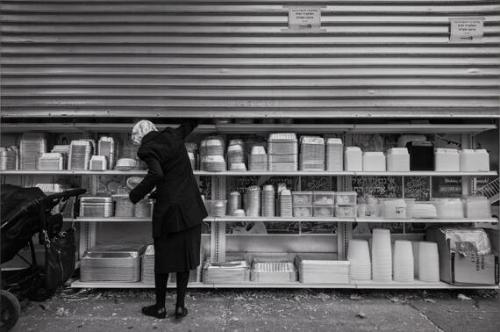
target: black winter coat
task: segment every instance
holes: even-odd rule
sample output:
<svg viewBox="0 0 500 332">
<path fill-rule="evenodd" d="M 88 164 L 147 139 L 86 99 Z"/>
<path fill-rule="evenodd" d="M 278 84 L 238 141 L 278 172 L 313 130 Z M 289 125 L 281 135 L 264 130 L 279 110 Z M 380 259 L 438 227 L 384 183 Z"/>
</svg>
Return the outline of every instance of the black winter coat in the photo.
<svg viewBox="0 0 500 332">
<path fill-rule="evenodd" d="M 184 138 L 190 134 L 196 125 L 196 122 L 186 122 L 176 129 L 168 128 L 160 132 L 151 132 L 143 137 L 137 156 L 148 165 L 148 172 L 144 179 L 129 193 L 130 200 L 135 204 L 156 187 L 157 198 L 153 210 L 153 234 L 154 238 L 170 233 L 179 232 L 200 225 L 203 219 L 208 215 L 203 203 L 196 180 L 193 174 L 188 154 L 184 144 Z"/>
</svg>

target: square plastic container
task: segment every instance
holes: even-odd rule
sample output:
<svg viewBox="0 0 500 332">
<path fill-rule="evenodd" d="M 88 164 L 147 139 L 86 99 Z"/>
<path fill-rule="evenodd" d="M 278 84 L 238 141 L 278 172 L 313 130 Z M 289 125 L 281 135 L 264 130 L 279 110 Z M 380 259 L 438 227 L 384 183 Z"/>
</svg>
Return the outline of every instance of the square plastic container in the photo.
<svg viewBox="0 0 500 332">
<path fill-rule="evenodd" d="M 460 157 L 459 153 L 457 149 L 443 148 L 436 148 L 435 151 L 435 171 L 456 171 L 456 172 L 460 171 Z"/>
<path fill-rule="evenodd" d="M 410 156 L 407 148 L 392 148 L 387 150 L 386 159 L 387 167 L 387 171 L 392 172 L 406 172 L 410 171 Z"/>
<path fill-rule="evenodd" d="M 335 201 L 336 205 L 356 205 L 357 196 L 357 192 L 336 192 L 335 195 Z"/>
<path fill-rule="evenodd" d="M 335 209 L 335 215 L 336 217 L 345 218 L 352 218 L 356 217 L 356 206 L 336 206 Z"/>
<path fill-rule="evenodd" d="M 313 206 L 332 206 L 333 208 L 335 201 L 335 192 L 318 191 L 314 191 L 316 192 L 313 192 Z"/>
<path fill-rule="evenodd" d="M 460 153 L 460 171 L 465 172 L 475 172 L 488 171 L 490 170 L 489 161 L 489 153 L 484 149 L 475 149 L 477 150 L 469 149 L 463 149 Z"/>
<path fill-rule="evenodd" d="M 333 217 L 334 215 L 334 207 L 326 206 L 317 206 L 313 208 L 313 216 L 316 217 L 325 217 L 323 218 Z"/>
<path fill-rule="evenodd" d="M 469 196 L 464 198 L 465 210 L 465 218 L 491 218 L 491 206 L 488 200 L 485 196 Z"/>
<path fill-rule="evenodd" d="M 382 172 L 386 171 L 386 160 L 385 156 L 383 152 L 364 152 L 363 155 L 363 171 L 369 171 Z"/>
<path fill-rule="evenodd" d="M 312 207 L 294 207 L 293 209 L 293 213 L 294 217 L 312 217 L 313 214 Z"/>
<path fill-rule="evenodd" d="M 206 200 L 205 202 L 207 210 L 209 216 L 214 217 L 222 217 L 226 216 L 226 210 L 227 200 Z"/>
<path fill-rule="evenodd" d="M 363 167 L 363 160 L 361 148 L 352 146 L 350 147 L 346 147 L 345 152 L 345 159 L 344 157 L 345 169 L 347 171 L 362 171 Z"/>
<path fill-rule="evenodd" d="M 311 191 L 295 191 L 293 192 L 292 193 L 292 198 L 293 206 L 296 207 L 304 206 L 306 207 L 310 207 L 312 206 L 313 192 Z"/>
<path fill-rule="evenodd" d="M 341 139 L 337 138 L 328 138 L 326 145 L 326 167 L 327 171 L 343 171 L 344 162 L 343 159 L 343 144 Z"/>
</svg>

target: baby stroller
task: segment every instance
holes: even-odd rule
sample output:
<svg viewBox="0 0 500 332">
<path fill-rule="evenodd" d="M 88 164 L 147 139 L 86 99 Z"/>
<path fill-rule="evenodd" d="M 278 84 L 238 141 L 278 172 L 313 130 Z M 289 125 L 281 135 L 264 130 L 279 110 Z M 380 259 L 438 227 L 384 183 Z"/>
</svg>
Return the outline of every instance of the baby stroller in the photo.
<svg viewBox="0 0 500 332">
<path fill-rule="evenodd" d="M 1 312 L 0 331 L 7 331 L 15 325 L 20 313 L 20 305 L 17 298 L 28 298 L 32 300 L 45 300 L 54 294 L 56 289 L 66 281 L 74 271 L 75 259 L 75 241 L 73 228 L 62 231 L 63 218 L 61 213 L 71 197 L 76 197 L 86 192 L 84 189 L 74 189 L 46 196 L 38 187 L 26 188 L 10 185 L 2 185 L 0 206 L 1 216 L 1 263 L 10 262 L 16 255 L 27 264 L 27 268 L 14 268 L 1 270 Z M 45 264 L 38 264 L 33 239 L 38 232 L 39 242 L 45 246 Z M 31 258 L 27 259 L 19 254 L 21 250 L 28 246 Z M 61 207 L 59 213 L 52 213 L 56 206 Z"/>
</svg>

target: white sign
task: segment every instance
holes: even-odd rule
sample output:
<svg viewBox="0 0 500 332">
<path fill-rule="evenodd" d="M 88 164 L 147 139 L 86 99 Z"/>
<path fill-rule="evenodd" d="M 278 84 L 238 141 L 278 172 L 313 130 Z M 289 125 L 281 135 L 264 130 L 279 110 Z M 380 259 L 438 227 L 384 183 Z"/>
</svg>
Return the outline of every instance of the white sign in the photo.
<svg viewBox="0 0 500 332">
<path fill-rule="evenodd" d="M 484 33 L 483 24 L 483 18 L 455 18 L 450 20 L 450 41 L 459 42 L 469 42 L 478 41 L 482 39 Z"/>
<path fill-rule="evenodd" d="M 289 7 L 289 30 L 300 30 L 302 31 L 306 30 L 319 30 L 321 27 L 321 7 Z"/>
</svg>

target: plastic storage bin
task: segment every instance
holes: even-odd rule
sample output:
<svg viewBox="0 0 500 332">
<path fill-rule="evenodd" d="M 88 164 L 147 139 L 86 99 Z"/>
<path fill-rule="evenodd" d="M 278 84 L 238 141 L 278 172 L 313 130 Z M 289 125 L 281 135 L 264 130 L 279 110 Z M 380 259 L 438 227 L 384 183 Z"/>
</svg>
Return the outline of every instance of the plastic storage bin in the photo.
<svg viewBox="0 0 500 332">
<path fill-rule="evenodd" d="M 336 192 L 335 195 L 335 201 L 336 205 L 356 205 L 357 197 L 357 193 L 355 192 Z"/>
<path fill-rule="evenodd" d="M 294 191 L 293 193 L 292 191 L 292 196 L 293 206 L 312 206 L 313 192 L 311 191 Z"/>
<path fill-rule="evenodd" d="M 407 148 L 392 148 L 387 150 L 386 159 L 387 167 L 387 171 L 392 172 L 406 172 L 410 171 L 410 156 Z"/>
<path fill-rule="evenodd" d="M 325 218 L 334 216 L 334 207 L 326 206 L 316 206 L 314 207 L 313 208 L 313 216 L 316 217 L 325 217 Z"/>
<path fill-rule="evenodd" d="M 465 172 L 475 172 L 488 171 L 490 170 L 489 161 L 489 153 L 484 149 L 478 149 L 474 150 L 470 149 L 464 149 L 460 151 L 460 171 Z"/>
<path fill-rule="evenodd" d="M 314 191 L 316 192 L 313 192 L 313 205 L 316 206 L 333 206 L 335 202 L 335 192 L 318 191 Z"/>
<path fill-rule="evenodd" d="M 313 215 L 312 207 L 295 207 L 294 205 L 293 212 L 294 217 L 312 217 Z"/>
<path fill-rule="evenodd" d="M 356 217 L 357 212 L 356 211 L 356 206 L 341 206 L 337 205 L 335 208 L 335 215 L 336 217 L 345 218 L 352 218 Z"/>
<path fill-rule="evenodd" d="M 435 151 L 435 171 L 441 171 L 445 172 L 450 171 L 456 172 L 460 171 L 460 157 L 459 153 L 457 149 L 443 148 L 437 148 Z"/>
<path fill-rule="evenodd" d="M 355 147 L 351 146 L 352 147 L 346 147 L 345 154 L 344 162 L 345 164 L 345 170 L 348 171 L 362 171 L 363 168 L 362 153 L 361 149 L 359 147 Z"/>
<path fill-rule="evenodd" d="M 491 218 L 491 206 L 488 200 L 485 196 L 469 196 L 465 198 L 464 202 L 465 208 L 465 218 Z"/>
<path fill-rule="evenodd" d="M 367 171 L 382 172 L 386 171 L 386 158 L 383 152 L 364 152 L 363 155 L 363 171 Z"/>
</svg>

